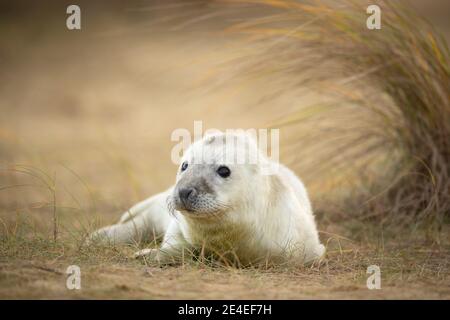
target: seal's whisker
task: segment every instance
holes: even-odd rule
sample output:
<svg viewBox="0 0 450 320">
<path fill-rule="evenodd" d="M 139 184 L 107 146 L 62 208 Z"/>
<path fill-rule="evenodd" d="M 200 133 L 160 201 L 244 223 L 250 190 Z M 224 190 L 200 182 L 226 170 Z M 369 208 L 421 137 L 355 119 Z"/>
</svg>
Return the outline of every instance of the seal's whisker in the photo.
<svg viewBox="0 0 450 320">
<path fill-rule="evenodd" d="M 231 209 L 232 207 L 232 206 L 228 204 L 218 200 L 217 202 L 216 200 L 216 205 L 221 208 L 226 209 Z"/>
<path fill-rule="evenodd" d="M 170 215 L 173 216 L 175 216 L 175 206 L 172 196 L 168 196 L 166 200 L 166 204 Z"/>
</svg>

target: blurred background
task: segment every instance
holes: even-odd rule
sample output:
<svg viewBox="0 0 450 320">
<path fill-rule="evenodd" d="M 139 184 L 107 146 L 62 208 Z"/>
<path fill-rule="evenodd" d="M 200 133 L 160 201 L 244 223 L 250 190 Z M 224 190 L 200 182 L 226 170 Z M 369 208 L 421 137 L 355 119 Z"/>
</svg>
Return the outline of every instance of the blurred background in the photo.
<svg viewBox="0 0 450 320">
<path fill-rule="evenodd" d="M 241 298 L 245 299 L 316 298 L 364 299 L 411 298 L 449 298 L 450 139 L 449 56 L 433 32 L 408 10 L 419 12 L 450 42 L 450 0 L 405 0 L 405 13 L 382 10 L 382 30 L 366 30 L 367 4 L 398 1 L 364 0 L 310 0 L 311 6 L 290 7 L 292 3 L 304 5 L 308 0 L 189 1 L 111 0 L 46 1 L 0 0 L 0 298 Z M 110 247 L 82 246 L 84 237 L 95 228 L 112 223 L 133 204 L 174 184 L 177 167 L 171 160 L 171 132 L 182 127 L 192 132 L 195 120 L 203 121 L 203 128 L 280 128 L 280 161 L 294 170 L 306 183 L 316 214 L 320 238 L 327 247 L 327 258 L 317 267 L 231 270 L 199 265 L 163 268 L 129 258 L 138 247 Z M 82 266 L 83 290 L 67 291 L 65 269 L 73 263 Z M 366 290 L 367 265 L 382 267 L 382 290 Z M 73 3 L 81 7 L 81 30 L 66 29 L 66 8 Z"/>
<path fill-rule="evenodd" d="M 17 186 L 2 189 L 0 193 L 0 209 L 5 220 L 14 219 L 18 211 L 33 215 L 39 224 L 48 213 L 48 191 L 29 185 L 30 175 L 16 172 L 16 165 L 25 165 L 21 170 L 33 172 L 41 170 L 56 180 L 56 192 L 61 216 L 74 216 L 81 212 L 89 216 L 95 214 L 110 222 L 133 203 L 168 187 L 174 182 L 176 167 L 170 160 L 170 152 L 175 143 L 170 140 L 171 132 L 179 127 L 193 131 L 193 120 L 202 120 L 204 128 L 265 128 L 300 105 L 316 98 L 295 91 L 276 96 L 276 84 L 296 76 L 286 74 L 283 80 L 263 77 L 252 81 L 240 76 L 238 59 L 244 50 L 249 57 L 254 50 L 241 35 L 223 32 L 224 27 L 252 16 L 265 13 L 265 9 L 245 10 L 246 4 L 227 9 L 213 1 L 191 1 L 181 4 L 177 1 L 76 1 L 81 9 L 81 30 L 67 30 L 66 23 L 68 1 L 20 1 L 0 2 L 0 142 L 0 186 Z M 343 187 L 334 183 L 327 171 L 312 174 L 315 164 L 320 160 L 309 154 L 303 154 L 301 146 L 291 151 L 288 141 L 300 131 L 315 134 L 316 126 L 310 123 L 301 127 L 281 129 L 281 161 L 294 168 L 305 181 L 315 201 L 319 201 L 328 190 Z M 419 1 L 406 1 L 415 7 L 443 33 L 450 40 L 450 2 L 443 0 Z M 351 123 L 343 115 L 335 114 L 331 121 L 334 127 L 362 126 L 362 122 Z M 272 99 L 261 99 L 272 94 Z"/>
</svg>

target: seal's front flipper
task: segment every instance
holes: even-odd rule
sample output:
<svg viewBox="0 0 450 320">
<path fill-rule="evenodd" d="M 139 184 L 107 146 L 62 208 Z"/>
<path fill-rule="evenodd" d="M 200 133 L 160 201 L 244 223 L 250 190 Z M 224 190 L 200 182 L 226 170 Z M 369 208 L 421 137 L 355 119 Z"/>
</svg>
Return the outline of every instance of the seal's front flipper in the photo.
<svg viewBox="0 0 450 320">
<path fill-rule="evenodd" d="M 158 263 L 160 265 L 178 265 L 183 263 L 183 260 L 181 256 L 177 254 L 166 252 L 162 250 L 158 249 L 153 249 L 148 248 L 144 249 L 138 251 L 134 253 L 133 257 L 136 259 L 142 259 L 145 261 Z"/>
</svg>

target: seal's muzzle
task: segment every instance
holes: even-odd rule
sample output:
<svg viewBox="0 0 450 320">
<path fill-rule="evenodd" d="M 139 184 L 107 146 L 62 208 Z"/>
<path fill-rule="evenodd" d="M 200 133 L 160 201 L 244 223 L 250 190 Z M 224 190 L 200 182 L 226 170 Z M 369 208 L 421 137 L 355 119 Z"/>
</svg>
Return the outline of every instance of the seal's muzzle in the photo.
<svg viewBox="0 0 450 320">
<path fill-rule="evenodd" d="M 195 203 L 196 195 L 197 197 L 197 192 L 195 188 L 181 188 L 178 192 L 178 196 L 180 200 L 179 202 L 183 205 L 183 209 L 187 209 L 185 210 L 191 211 L 191 208 L 194 201 Z"/>
</svg>

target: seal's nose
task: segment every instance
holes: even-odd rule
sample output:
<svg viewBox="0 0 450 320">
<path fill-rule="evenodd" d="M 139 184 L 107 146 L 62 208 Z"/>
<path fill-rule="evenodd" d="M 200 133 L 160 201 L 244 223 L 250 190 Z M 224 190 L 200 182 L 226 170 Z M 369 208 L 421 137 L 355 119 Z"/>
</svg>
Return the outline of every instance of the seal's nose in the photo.
<svg viewBox="0 0 450 320">
<path fill-rule="evenodd" d="M 190 196 L 191 198 L 195 193 L 195 189 L 193 188 L 183 188 L 179 190 L 179 196 L 182 202 L 184 203 L 188 202 Z"/>
</svg>

